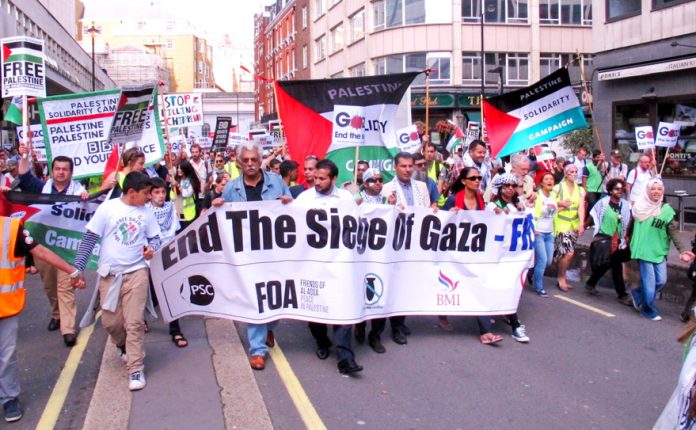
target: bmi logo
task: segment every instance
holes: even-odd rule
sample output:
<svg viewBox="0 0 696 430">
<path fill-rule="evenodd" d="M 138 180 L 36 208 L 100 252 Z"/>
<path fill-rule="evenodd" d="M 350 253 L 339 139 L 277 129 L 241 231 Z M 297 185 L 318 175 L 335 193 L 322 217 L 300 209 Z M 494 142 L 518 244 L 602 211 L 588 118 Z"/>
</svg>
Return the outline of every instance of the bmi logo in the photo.
<svg viewBox="0 0 696 430">
<path fill-rule="evenodd" d="M 214 289 L 209 280 L 202 276 L 198 275 L 194 275 L 185 280 L 180 287 L 180 294 L 183 299 L 190 301 L 191 304 L 201 306 L 206 306 L 213 302 L 215 294 Z"/>
<path fill-rule="evenodd" d="M 455 293 L 455 289 L 456 290 L 460 281 L 455 282 L 441 271 L 439 271 L 438 281 L 441 287 L 440 290 L 442 292 L 436 294 L 437 305 L 449 305 L 460 306 L 460 297 L 458 293 Z"/>
<path fill-rule="evenodd" d="M 378 303 L 381 299 L 383 295 L 384 289 L 383 282 L 379 276 L 373 273 L 369 273 L 364 276 L 363 281 L 363 285 L 365 293 L 365 303 L 368 305 L 374 305 Z"/>
</svg>

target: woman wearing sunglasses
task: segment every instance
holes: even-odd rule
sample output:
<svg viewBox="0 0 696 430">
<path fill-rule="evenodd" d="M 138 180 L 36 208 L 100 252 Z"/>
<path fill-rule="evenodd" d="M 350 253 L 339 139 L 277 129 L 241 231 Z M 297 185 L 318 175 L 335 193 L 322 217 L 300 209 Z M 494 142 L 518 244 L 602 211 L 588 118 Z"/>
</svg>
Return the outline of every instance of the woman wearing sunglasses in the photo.
<svg viewBox="0 0 696 430">
<path fill-rule="evenodd" d="M 465 167 L 461 170 L 457 179 L 453 184 L 451 188 L 452 192 L 442 209 L 451 211 L 468 210 L 485 210 L 485 204 L 479 189 L 480 184 L 483 178 L 479 170 L 473 167 Z M 480 333 L 480 340 L 482 344 L 491 345 L 497 343 L 504 339 L 500 336 L 492 333 L 491 320 L 491 316 L 478 316 L 477 321 Z M 439 316 L 438 326 L 445 331 L 450 331 L 454 329 L 446 316 Z"/>
</svg>

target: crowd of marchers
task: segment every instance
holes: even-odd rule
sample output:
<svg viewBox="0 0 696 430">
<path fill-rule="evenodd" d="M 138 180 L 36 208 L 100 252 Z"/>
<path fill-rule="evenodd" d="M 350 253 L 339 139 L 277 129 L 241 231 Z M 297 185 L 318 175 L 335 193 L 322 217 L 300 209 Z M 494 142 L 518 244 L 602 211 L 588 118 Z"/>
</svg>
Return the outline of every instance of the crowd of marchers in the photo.
<svg viewBox="0 0 696 430">
<path fill-rule="evenodd" d="M 339 168 L 333 161 L 313 156 L 293 161 L 284 146 L 265 151 L 253 141 L 216 151 L 203 150 L 195 143 L 180 153 L 168 150 L 160 163 L 146 167 L 144 153 L 135 147 L 122 152 L 119 169 L 103 178 L 81 182 L 72 179 L 73 163 L 69 157 L 56 157 L 48 167 L 34 161 L 31 152 L 21 146 L 14 155 L 0 149 L 1 178 L 0 191 L 19 191 L 38 194 L 79 196 L 85 200 L 101 191 L 104 199 L 88 223 L 72 266 L 36 243 L 17 220 L 4 226 L 3 237 L 16 237 L 9 246 L 3 247 L 2 286 L 14 292 L 21 290 L 25 273 L 39 273 L 52 311 L 47 330 L 60 332 L 67 347 L 75 346 L 77 339 L 75 290 L 86 287 L 84 274 L 88 259 L 99 240 L 98 284 L 92 293 L 90 308 L 101 308 L 102 323 L 127 366 L 130 391 L 145 388 L 144 337 L 148 329 L 145 313 L 157 305 L 147 265 L 154 252 L 206 211 L 227 203 L 272 200 L 309 207 L 329 207 L 345 200 L 358 205 L 373 204 L 455 211 L 468 210 L 489 211 L 494 215 L 531 212 L 534 220 L 535 258 L 526 281 L 541 299 L 549 296 L 543 275 L 550 264 L 557 264 L 558 273 L 555 287 L 564 293 L 573 287 L 566 276 L 578 239 L 586 229 L 594 229 L 590 255 L 592 274 L 583 286 L 589 295 L 598 295 L 597 282 L 609 270 L 618 300 L 652 321 L 662 319 L 654 300 L 667 281 L 666 257 L 672 242 L 685 262 L 694 259 L 694 253 L 678 240 L 674 209 L 664 201 L 664 187 L 649 153 L 641 157 L 635 168 L 629 170 L 617 150 L 611 152 L 608 162 L 602 152 L 582 149 L 566 160 L 550 151 L 517 153 L 505 161 L 491 158 L 487 144 L 477 139 L 448 153 L 429 143 L 425 134 L 422 149 L 416 153 L 400 152 L 393 157 L 394 172 L 382 172 L 367 161 L 357 161 L 354 181 L 338 183 Z M 327 359 L 334 350 L 341 374 L 354 374 L 364 369 L 356 361 L 351 342 L 366 343 L 377 353 L 385 353 L 382 335 L 388 323 L 384 318 L 353 325 L 308 324 L 319 359 Z M 18 307 L 14 314 L 0 313 L 0 397 L 8 422 L 22 417 L 15 357 Z M 265 368 L 267 351 L 275 345 L 274 324 L 247 324 L 250 366 L 257 371 Z M 502 335 L 493 331 L 492 316 L 476 316 L 481 344 L 493 345 L 502 341 Z M 388 318 L 392 342 L 405 346 L 411 333 L 405 316 Z M 531 338 L 516 313 L 504 317 L 514 340 L 526 344 Z M 637 260 L 641 283 L 629 292 L 624 277 L 627 261 Z M 173 345 L 182 348 L 189 345 L 177 320 L 168 324 Z M 437 325 L 444 331 L 454 330 L 448 316 L 438 316 Z M 0 308 L 7 308 L 8 298 L 0 293 Z"/>
</svg>

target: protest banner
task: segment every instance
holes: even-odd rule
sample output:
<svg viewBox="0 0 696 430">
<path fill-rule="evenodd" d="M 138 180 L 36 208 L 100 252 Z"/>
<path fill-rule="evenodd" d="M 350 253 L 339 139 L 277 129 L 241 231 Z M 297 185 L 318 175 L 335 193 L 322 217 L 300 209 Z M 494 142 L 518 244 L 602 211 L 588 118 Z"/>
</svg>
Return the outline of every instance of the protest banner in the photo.
<svg viewBox="0 0 696 430">
<path fill-rule="evenodd" d="M 664 122 L 660 122 L 657 130 L 657 134 L 655 137 L 655 146 L 662 147 L 673 148 L 677 143 L 679 136 L 680 130 L 680 126 L 677 124 Z"/>
<path fill-rule="evenodd" d="M 99 176 L 103 174 L 105 164 L 112 150 L 112 146 L 109 142 L 109 135 L 115 114 L 118 108 L 121 95 L 121 89 L 56 96 L 38 100 L 48 161 L 49 165 L 54 158 L 60 155 L 70 157 L 74 163 L 73 178 L 78 179 L 93 176 Z"/>
<path fill-rule="evenodd" d="M 468 121 L 467 126 L 465 134 L 464 149 L 467 150 L 469 146 L 474 140 L 478 139 L 480 131 L 480 123 L 475 121 Z"/>
<path fill-rule="evenodd" d="M 241 134 L 239 133 L 235 133 L 231 132 L 230 131 L 229 136 L 228 146 L 233 146 L 233 147 L 244 143 L 249 141 L 249 137 Z"/>
<path fill-rule="evenodd" d="M 638 149 L 642 150 L 655 147 L 655 141 L 652 126 L 640 126 L 635 128 L 636 144 Z"/>
<path fill-rule="evenodd" d="M 209 150 L 212 148 L 213 144 L 213 139 L 210 138 L 206 136 L 204 137 L 199 137 L 195 139 L 195 142 L 200 146 L 202 150 Z"/>
<path fill-rule="evenodd" d="M 227 204 L 208 212 L 156 252 L 150 266 L 154 285 L 164 319 L 168 321 L 190 315 L 216 316 L 252 323 L 264 323 L 283 318 L 299 319 L 332 324 L 351 324 L 365 319 L 398 315 L 504 315 L 516 312 L 526 270 L 532 264 L 534 235 L 531 215 L 494 215 L 490 212 L 464 211 L 399 210 L 387 205 L 356 205 L 345 201 L 330 209 L 305 208 L 293 203 L 286 205 L 276 201 Z"/>
<path fill-rule="evenodd" d="M 166 118 L 166 124 L 170 129 L 203 125 L 203 111 L 201 94 L 195 93 L 177 93 L 162 95 L 159 102 L 163 111 L 159 113 L 164 128 L 165 124 L 164 122 Z"/>
<path fill-rule="evenodd" d="M 223 150 L 227 147 L 229 139 L 230 132 L 229 131 L 232 125 L 232 117 L 217 117 L 213 140 L 213 147 L 217 150 Z"/>
<path fill-rule="evenodd" d="M 483 100 L 483 115 L 487 136 L 490 142 L 491 155 L 498 158 L 518 152 L 587 125 L 579 100 L 571 84 L 567 68 L 562 68 L 530 86 L 498 96 Z"/>
<path fill-rule="evenodd" d="M 17 96 L 46 97 L 46 90 L 45 65 L 43 52 L 44 40 L 23 36 L 1 38 L 2 52 L 2 98 Z"/>
<path fill-rule="evenodd" d="M 158 163 L 163 158 L 166 151 L 162 129 L 160 125 L 157 93 L 158 89 L 155 87 L 149 99 L 146 111 L 142 112 L 144 119 L 141 135 L 138 139 L 127 141 L 124 146 L 125 149 L 136 146 L 142 150 L 145 155 L 145 164 L 148 166 Z"/>
<path fill-rule="evenodd" d="M 397 131 L 397 139 L 399 151 L 407 152 L 413 154 L 419 152 L 422 146 L 422 144 L 417 129 L 416 125 L 412 125 L 401 129 Z"/>
<path fill-rule="evenodd" d="M 393 157 L 399 149 L 396 131 L 407 124 L 396 124 L 395 117 L 398 106 L 411 83 L 420 72 L 398 74 L 318 80 L 274 81 L 278 108 L 291 158 L 295 160 L 303 160 L 310 155 L 333 160 L 339 167 L 338 184 L 353 179 L 356 156 L 359 151 L 359 159 L 368 161 L 371 167 L 379 168 L 386 180 L 393 178 Z"/>
</svg>

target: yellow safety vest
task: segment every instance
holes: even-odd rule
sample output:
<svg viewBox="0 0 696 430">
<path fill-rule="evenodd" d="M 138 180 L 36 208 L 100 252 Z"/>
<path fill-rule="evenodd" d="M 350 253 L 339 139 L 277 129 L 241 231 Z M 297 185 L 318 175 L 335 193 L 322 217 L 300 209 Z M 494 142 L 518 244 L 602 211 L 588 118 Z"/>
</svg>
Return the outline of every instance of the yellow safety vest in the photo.
<svg viewBox="0 0 696 430">
<path fill-rule="evenodd" d="M 2 249 L 0 249 L 0 318 L 5 318 L 14 316 L 20 313 L 24 306 L 25 302 L 25 289 L 23 286 L 25 275 L 24 259 L 21 257 L 15 257 L 15 249 L 17 236 L 21 222 L 19 219 L 7 217 L 0 217 L 0 238 Z"/>
<path fill-rule="evenodd" d="M 235 164 L 237 163 L 229 162 L 223 166 L 224 171 L 228 173 L 230 177 L 230 180 L 237 178 L 240 174 L 239 167 Z"/>
<path fill-rule="evenodd" d="M 567 208 L 562 210 L 558 210 L 554 218 L 554 230 L 555 234 L 577 230 L 579 226 L 579 203 L 583 197 L 581 187 L 576 184 L 573 184 L 573 190 L 569 198 L 572 204 Z M 564 190 L 567 192 L 564 180 L 554 187 L 553 191 L 557 194 L 557 201 L 562 201 L 567 199 L 564 195 Z"/>
<path fill-rule="evenodd" d="M 190 198 L 185 198 L 181 197 L 182 205 L 183 206 L 182 211 L 179 215 L 180 219 L 187 221 L 192 221 L 196 216 L 196 212 L 195 197 L 193 194 Z M 173 188 L 170 191 L 170 201 L 176 201 L 177 195 Z"/>
</svg>

